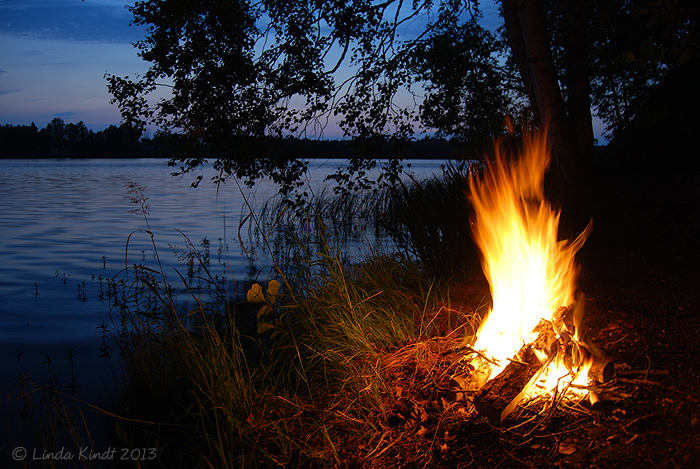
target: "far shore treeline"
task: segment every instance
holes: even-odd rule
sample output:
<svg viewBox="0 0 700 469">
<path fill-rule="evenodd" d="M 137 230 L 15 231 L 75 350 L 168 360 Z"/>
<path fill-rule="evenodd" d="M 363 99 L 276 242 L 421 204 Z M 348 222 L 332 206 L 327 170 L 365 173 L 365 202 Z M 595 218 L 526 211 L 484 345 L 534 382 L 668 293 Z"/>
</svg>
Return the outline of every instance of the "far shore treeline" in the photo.
<svg viewBox="0 0 700 469">
<path fill-rule="evenodd" d="M 60 118 L 55 118 L 41 130 L 33 123 L 29 125 L 13 125 L 7 124 L 0 126 L 0 159 L 25 158 L 173 158 L 178 156 L 178 147 L 174 140 L 177 136 L 158 133 L 152 138 L 142 137 L 141 132 L 128 124 L 112 125 L 101 131 L 90 131 L 83 122 L 73 123 L 66 123 Z M 305 158 L 334 158 L 347 159 L 367 150 L 358 148 L 357 142 L 349 140 L 317 140 L 290 138 L 282 140 L 280 151 L 289 152 Z M 400 155 L 395 154 L 396 148 L 386 145 L 371 156 L 375 157 L 398 157 L 406 159 L 446 159 L 455 158 L 455 150 L 450 142 L 444 139 L 427 137 L 413 142 L 407 142 L 401 146 Z"/>
</svg>

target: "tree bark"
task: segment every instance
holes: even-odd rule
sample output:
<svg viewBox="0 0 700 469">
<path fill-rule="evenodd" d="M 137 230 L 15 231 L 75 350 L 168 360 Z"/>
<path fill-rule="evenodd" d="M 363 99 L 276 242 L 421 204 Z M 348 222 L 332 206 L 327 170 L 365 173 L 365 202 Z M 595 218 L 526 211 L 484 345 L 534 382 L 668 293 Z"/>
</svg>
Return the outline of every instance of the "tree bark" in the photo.
<svg viewBox="0 0 700 469">
<path fill-rule="evenodd" d="M 508 40 L 512 53 L 512 57 L 518 68 L 522 82 L 530 100 L 532 110 L 536 123 L 540 120 L 539 110 L 537 104 L 537 99 L 535 95 L 527 61 L 527 51 L 524 40 L 518 14 L 518 1 L 502 1 L 503 9 L 504 23 Z"/>
<path fill-rule="evenodd" d="M 589 176 L 585 159 L 592 156 L 592 130 L 587 134 L 586 125 L 592 129 L 590 107 L 587 113 L 580 110 L 585 106 L 581 93 L 587 90 L 582 84 L 588 82 L 588 77 L 580 62 L 581 54 L 577 49 L 573 51 L 575 67 L 571 72 L 574 76 L 573 81 L 577 87 L 574 101 L 576 113 L 568 114 L 561 90 L 548 37 L 546 14 L 540 0 L 502 0 L 506 30 L 513 57 L 519 68 L 529 95 L 532 107 L 541 126 L 546 128 L 552 153 L 552 162 L 547 180 L 549 200 L 562 211 L 560 222 L 560 237 L 573 238 L 584 229 L 590 217 L 591 203 Z M 585 46 L 585 35 L 581 40 Z M 580 126 L 580 139 L 577 131 Z"/>
<path fill-rule="evenodd" d="M 586 1 L 580 0 L 563 4 L 569 7 L 563 19 L 565 33 L 564 44 L 565 48 L 568 109 L 574 132 L 579 153 L 579 158 L 576 169 L 579 174 L 581 196 L 580 205 L 579 225 L 587 222 L 593 212 L 593 204 L 594 136 L 592 123 L 591 100 L 591 87 L 590 83 L 591 71 L 589 59 L 589 37 L 588 30 L 590 5 Z"/>
</svg>

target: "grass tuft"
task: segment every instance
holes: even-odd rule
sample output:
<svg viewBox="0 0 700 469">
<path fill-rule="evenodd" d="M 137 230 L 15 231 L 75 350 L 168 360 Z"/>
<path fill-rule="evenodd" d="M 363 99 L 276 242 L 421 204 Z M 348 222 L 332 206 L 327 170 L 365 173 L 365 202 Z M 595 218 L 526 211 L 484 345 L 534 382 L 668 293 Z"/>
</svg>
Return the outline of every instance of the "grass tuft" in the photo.
<svg viewBox="0 0 700 469">
<path fill-rule="evenodd" d="M 369 203 L 346 194 L 335 200 L 323 194 L 309 202 L 282 200 L 242 216 L 237 239 L 255 266 L 256 256 L 272 258 L 274 268 L 252 270 L 244 295 L 231 299 L 220 279 L 210 274 L 207 242 L 198 247 L 185 237 L 185 247 L 175 251 L 188 268 L 178 292 L 166 283 L 164 273 L 140 264 L 125 268 L 120 278 L 109 282 L 114 325 L 113 331 L 123 365 L 123 378 L 110 403 L 101 412 L 110 423 L 106 439 L 116 447 L 155 448 L 157 459 L 140 462 L 141 466 L 191 467 L 344 466 L 363 460 L 388 457 L 397 441 L 397 405 L 402 389 L 416 388 L 416 376 L 432 376 L 435 386 L 444 386 L 448 375 L 440 356 L 475 333 L 480 317 L 478 291 L 435 275 L 436 267 L 406 251 L 388 253 L 371 246 L 359 249 L 366 230 L 379 230 L 378 224 L 353 224 L 356 213 L 378 213 L 390 206 L 405 213 L 392 223 L 395 230 L 424 215 L 409 212 L 434 209 L 415 205 L 425 192 L 433 190 L 430 182 L 425 187 L 403 188 L 403 201 L 387 205 L 385 195 Z M 413 240 L 414 254 L 422 241 Z M 415 389 L 411 392 L 430 394 L 426 389 Z"/>
</svg>

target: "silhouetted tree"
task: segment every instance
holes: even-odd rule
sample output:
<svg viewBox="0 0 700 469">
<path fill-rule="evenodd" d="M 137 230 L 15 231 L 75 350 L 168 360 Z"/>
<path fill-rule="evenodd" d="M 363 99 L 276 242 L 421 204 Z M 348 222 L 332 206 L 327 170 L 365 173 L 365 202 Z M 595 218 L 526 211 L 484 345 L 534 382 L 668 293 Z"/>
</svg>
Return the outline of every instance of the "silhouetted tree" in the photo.
<svg viewBox="0 0 700 469">
<path fill-rule="evenodd" d="M 65 146 L 68 155 L 74 157 L 88 157 L 92 156 L 90 150 L 90 144 L 94 136 L 93 132 L 88 129 L 82 121 L 81 121 L 76 124 L 70 123 L 65 126 L 64 134 Z"/>
<path fill-rule="evenodd" d="M 0 126 L 0 158 L 37 158 L 60 157 L 99 158 L 110 157 L 125 158 L 147 156 L 163 156 L 156 154 L 153 141 L 142 142 L 140 138 L 141 131 L 127 124 L 113 125 L 102 131 L 94 132 L 88 129 L 82 121 L 76 123 L 65 123 L 61 118 L 55 118 L 44 128 L 39 130 L 33 122 L 30 126 L 16 126 L 8 125 Z"/>
<path fill-rule="evenodd" d="M 365 0 L 345 2 L 306 0 L 255 2 L 207 0 L 193 3 L 182 0 L 138 1 L 131 9 L 136 24 L 150 27 L 147 39 L 136 44 L 140 56 L 151 64 L 147 74 L 134 80 L 107 75 L 109 88 L 126 121 L 142 127 L 148 121 L 157 122 L 162 130 L 175 132 L 184 154 L 178 161 L 183 171 L 197 167 L 207 157 L 214 157 L 223 177 L 233 175 L 251 180 L 268 174 L 282 183 L 294 183 L 307 168 L 299 162 L 297 153 L 285 154 L 282 139 L 290 135 L 301 137 L 322 135 L 330 119 L 338 120 L 346 136 L 356 138 L 356 151 L 362 156 L 376 156 L 386 144 L 412 138 L 420 125 L 444 124 L 434 107 L 444 104 L 452 115 L 471 120 L 443 133 L 471 139 L 498 126 L 510 100 L 504 88 L 492 86 L 505 71 L 496 57 L 502 53 L 502 45 L 476 23 L 480 13 L 470 1 L 434 2 L 372 1 Z M 455 39 L 464 55 L 453 65 L 432 46 L 448 47 Z M 477 99 L 447 100 L 447 95 L 457 89 L 466 96 L 491 96 L 490 105 L 477 108 L 470 106 Z M 171 88 L 172 96 L 150 107 L 146 98 L 161 83 Z M 360 175 L 375 163 L 358 158 L 348 168 Z M 469 62 L 473 65 L 458 80 L 454 75 L 455 65 L 463 66 Z M 450 80 L 426 89 L 425 82 L 444 76 Z M 460 26 L 460 35 L 451 39 L 447 37 L 454 26 Z M 336 73 L 350 67 L 351 73 L 342 81 Z M 409 105 L 400 105 L 397 96 L 408 97 Z M 423 95 L 432 99 L 421 107 Z M 420 24 L 420 32 L 410 29 Z"/>
<path fill-rule="evenodd" d="M 38 129 L 34 123 L 29 126 L 14 126 L 7 124 L 0 127 L 0 157 L 4 158 L 23 157 L 33 157 L 45 154 L 49 151 L 49 145 L 44 139 L 40 138 Z"/>
<path fill-rule="evenodd" d="M 51 141 L 51 154 L 55 156 L 61 155 L 65 150 L 65 122 L 60 118 L 56 117 L 45 127 Z"/>
<path fill-rule="evenodd" d="M 305 169 L 294 154 L 267 151 L 262 143 L 278 145 L 285 136 L 320 136 L 330 119 L 337 119 L 346 135 L 354 138 L 362 156 L 373 156 L 388 143 L 413 138 L 418 131 L 425 130 L 475 143 L 498 131 L 502 114 L 528 108 L 535 123 L 547 126 L 554 155 L 554 177 L 550 179 L 552 193 L 579 218 L 585 218 L 588 169 L 593 149 L 591 106 L 604 119 L 611 135 L 630 121 L 637 106 L 669 70 L 697 56 L 697 9 L 690 0 L 661 3 L 650 0 L 573 0 L 565 3 L 552 0 L 501 0 L 504 23 L 502 39 L 480 27 L 478 2 L 468 0 L 418 1 L 412 2 L 359 0 L 344 2 L 308 0 L 249 2 L 230 0 L 142 0 L 131 7 L 135 23 L 149 27 L 147 37 L 136 44 L 140 56 L 151 64 L 147 74 L 134 80 L 107 75 L 109 88 L 126 121 L 138 128 L 155 121 L 163 132 L 173 132 L 183 155 L 173 162 L 186 172 L 212 156 L 222 174 L 250 178 L 274 174 L 282 182 L 296 181 Z M 171 88 L 172 96 L 151 106 L 146 97 L 161 84 Z M 356 158 L 347 170 L 360 174 L 376 162 Z M 400 166 L 392 163 L 386 168 L 396 171 Z M 401 144 L 393 157 L 401 157 Z"/>
</svg>

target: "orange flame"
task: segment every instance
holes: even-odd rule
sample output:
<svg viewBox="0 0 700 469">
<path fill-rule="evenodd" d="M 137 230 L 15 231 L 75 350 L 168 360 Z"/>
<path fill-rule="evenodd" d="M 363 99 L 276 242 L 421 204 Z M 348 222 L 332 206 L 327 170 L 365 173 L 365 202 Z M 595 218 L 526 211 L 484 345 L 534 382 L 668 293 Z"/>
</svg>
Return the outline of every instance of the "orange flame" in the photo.
<svg viewBox="0 0 700 469">
<path fill-rule="evenodd" d="M 541 319 L 551 320 L 554 312 L 561 306 L 573 304 L 578 270 L 574 257 L 590 233 L 591 224 L 572 243 L 568 240 L 557 241 L 559 212 L 553 209 L 544 194 L 544 176 L 550 162 L 550 153 L 547 146 L 545 131 L 526 136 L 521 157 L 509 162 L 501 141 L 496 143 L 495 161 L 487 162 L 482 179 L 472 173 L 469 179 L 470 199 L 475 212 L 473 224 L 473 236 L 482 254 L 482 265 L 491 290 L 493 307 L 479 329 L 474 349 L 499 362 L 500 366 L 490 372 L 491 376 L 498 374 L 523 345 L 533 342 L 538 335 L 533 331 Z"/>
</svg>

